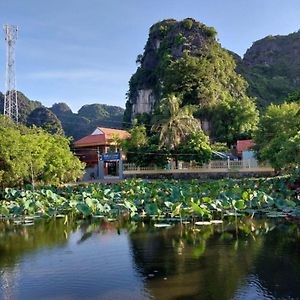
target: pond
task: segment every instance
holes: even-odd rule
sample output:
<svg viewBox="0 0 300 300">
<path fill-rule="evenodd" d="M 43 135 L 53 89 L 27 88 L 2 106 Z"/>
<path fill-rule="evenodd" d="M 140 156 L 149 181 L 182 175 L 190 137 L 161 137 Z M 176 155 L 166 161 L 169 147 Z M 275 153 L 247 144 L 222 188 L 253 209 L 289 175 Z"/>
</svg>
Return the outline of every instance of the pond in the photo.
<svg viewBox="0 0 300 300">
<path fill-rule="evenodd" d="M 31 226 L 0 223 L 0 299 L 178 299 L 300 299 L 300 229 L 298 225 L 289 223 L 282 219 L 257 219 L 245 218 L 241 219 L 229 218 L 222 224 L 203 226 L 187 224 L 177 224 L 164 228 L 156 228 L 153 223 L 107 222 L 99 220 L 94 222 L 69 220 L 66 225 L 63 220 L 39 221 Z"/>
</svg>

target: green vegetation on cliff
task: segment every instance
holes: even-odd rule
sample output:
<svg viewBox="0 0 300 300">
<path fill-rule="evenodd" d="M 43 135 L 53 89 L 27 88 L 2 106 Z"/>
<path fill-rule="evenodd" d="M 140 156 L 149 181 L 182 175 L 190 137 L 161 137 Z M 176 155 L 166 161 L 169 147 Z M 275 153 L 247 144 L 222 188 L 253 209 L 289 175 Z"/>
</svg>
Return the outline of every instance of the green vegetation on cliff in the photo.
<svg viewBox="0 0 300 300">
<path fill-rule="evenodd" d="M 216 40 L 216 30 L 192 19 L 188 19 L 178 22 L 172 19 L 159 22 L 151 27 L 148 40 L 143 55 L 139 55 L 137 60 L 140 65 L 130 80 L 125 115 L 125 121 L 130 122 L 132 114 L 143 112 L 145 99 L 140 99 L 140 90 L 152 90 L 152 96 L 155 100 L 153 112 L 155 117 L 161 99 L 173 94 L 182 100 L 181 106 L 196 105 L 195 115 L 202 121 L 208 124 L 206 131 L 214 140 L 231 143 L 242 135 L 249 137 L 256 127 L 258 116 L 254 100 L 248 97 L 246 93 L 247 84 L 243 78 L 235 72 L 236 65 L 234 59 L 219 44 Z M 148 112 L 152 107 L 148 106 Z"/>
<path fill-rule="evenodd" d="M 258 107 L 263 110 L 271 103 L 276 104 L 282 103 L 288 94 L 300 88 L 300 31 L 284 36 L 268 36 L 253 43 L 244 56 L 243 60 L 238 63 L 238 71 L 245 77 L 249 84 L 249 94 L 257 98 Z"/>
<path fill-rule="evenodd" d="M 18 102 L 19 122 L 26 124 L 28 115 L 35 109 L 43 106 L 42 105 L 39 101 L 33 101 L 28 99 L 22 92 L 19 91 L 17 92 Z M 4 108 L 4 97 L 3 93 L 0 92 L 0 114 L 3 114 Z"/>
<path fill-rule="evenodd" d="M 55 114 L 50 110 L 44 107 L 39 107 L 35 109 L 28 115 L 27 119 L 27 123 L 26 125 L 30 127 L 34 125 L 35 126 L 40 127 L 52 134 L 59 133 L 59 134 L 63 134 L 62 124 Z"/>
</svg>

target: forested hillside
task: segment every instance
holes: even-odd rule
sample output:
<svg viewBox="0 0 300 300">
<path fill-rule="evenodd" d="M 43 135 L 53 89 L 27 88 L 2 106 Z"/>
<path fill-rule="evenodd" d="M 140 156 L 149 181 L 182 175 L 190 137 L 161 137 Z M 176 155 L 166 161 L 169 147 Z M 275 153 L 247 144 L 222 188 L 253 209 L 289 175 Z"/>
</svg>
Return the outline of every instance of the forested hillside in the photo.
<svg viewBox="0 0 300 300">
<path fill-rule="evenodd" d="M 243 59 L 237 60 L 238 64 L 238 72 L 244 76 L 248 82 L 249 85 L 248 94 L 252 96 L 256 97 L 258 106 L 263 111 L 270 103 L 281 104 L 288 94 L 300 88 L 300 31 L 285 36 L 281 35 L 273 36 L 268 36 L 253 43 L 253 44 L 246 52 Z"/>
<path fill-rule="evenodd" d="M 51 133 L 64 132 L 66 136 L 72 137 L 75 140 L 89 134 L 98 126 L 121 128 L 123 119 L 124 109 L 120 107 L 103 104 L 96 104 L 84 105 L 77 113 L 73 113 L 67 104 L 63 103 L 56 103 L 50 109 L 43 106 L 41 102 L 29 100 L 23 93 L 18 92 L 19 116 L 19 120 L 24 124 L 30 126 L 34 125 L 45 129 Z M 0 91 L 0 113 L 3 114 L 4 96 Z"/>
</svg>

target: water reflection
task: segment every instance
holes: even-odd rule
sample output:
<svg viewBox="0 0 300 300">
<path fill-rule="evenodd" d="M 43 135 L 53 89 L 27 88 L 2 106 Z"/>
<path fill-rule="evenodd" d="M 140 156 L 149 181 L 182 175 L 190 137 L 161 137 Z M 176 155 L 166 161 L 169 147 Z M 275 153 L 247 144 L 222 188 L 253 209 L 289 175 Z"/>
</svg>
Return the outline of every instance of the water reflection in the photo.
<svg viewBox="0 0 300 300">
<path fill-rule="evenodd" d="M 63 220 L 38 223 L 28 227 L 0 223 L 0 298 L 9 299 L 224 299 L 298 299 L 300 292 L 300 231 L 298 225 L 287 224 L 283 221 L 246 219 L 240 220 L 234 218 L 223 224 L 209 226 L 175 225 L 170 228 L 155 228 L 152 224 L 120 222 L 71 222 L 63 225 Z"/>
<path fill-rule="evenodd" d="M 178 226 L 160 232 L 156 230 L 149 234 L 147 228 L 139 229 L 130 236 L 135 260 L 139 270 L 143 276 L 148 276 L 148 287 L 155 299 L 279 299 L 298 299 L 300 292 L 300 276 L 299 228 L 295 225 L 288 225 L 281 221 L 277 222 L 261 220 L 243 219 L 236 222 L 232 220 L 224 226 L 210 226 L 199 229 Z"/>
</svg>

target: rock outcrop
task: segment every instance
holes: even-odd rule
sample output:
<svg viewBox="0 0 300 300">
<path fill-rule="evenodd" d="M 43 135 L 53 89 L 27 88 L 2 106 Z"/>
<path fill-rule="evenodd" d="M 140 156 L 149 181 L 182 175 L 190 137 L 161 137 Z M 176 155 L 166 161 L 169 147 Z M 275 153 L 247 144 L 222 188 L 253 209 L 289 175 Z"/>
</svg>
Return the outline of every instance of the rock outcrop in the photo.
<svg viewBox="0 0 300 300">
<path fill-rule="evenodd" d="M 242 61 L 238 62 L 238 71 L 245 77 L 249 84 L 248 94 L 257 98 L 257 104 L 262 110 L 271 103 L 281 103 L 286 98 L 288 94 L 300 88 L 300 31 L 286 35 L 268 36 L 253 43 L 253 44 L 246 52 Z"/>
<path fill-rule="evenodd" d="M 150 29 L 149 36 L 145 48 L 144 53 L 139 55 L 137 59 L 139 66 L 136 72 L 131 78 L 129 84 L 128 100 L 126 105 L 125 122 L 130 122 L 134 116 L 138 114 L 149 113 L 153 111 L 161 95 L 162 82 L 161 78 L 166 62 L 170 57 L 175 60 L 181 58 L 186 52 L 190 55 L 194 55 L 201 49 L 206 47 L 215 42 L 216 30 L 192 19 L 189 18 L 179 22 L 173 19 L 164 20 L 153 25 Z"/>
</svg>

